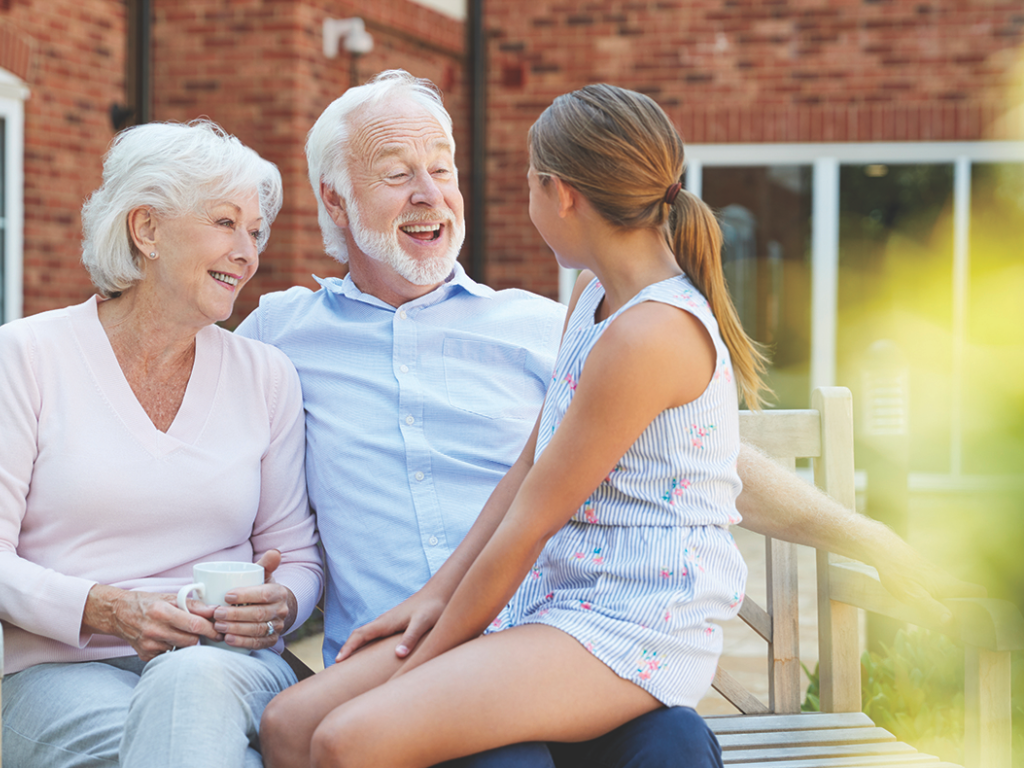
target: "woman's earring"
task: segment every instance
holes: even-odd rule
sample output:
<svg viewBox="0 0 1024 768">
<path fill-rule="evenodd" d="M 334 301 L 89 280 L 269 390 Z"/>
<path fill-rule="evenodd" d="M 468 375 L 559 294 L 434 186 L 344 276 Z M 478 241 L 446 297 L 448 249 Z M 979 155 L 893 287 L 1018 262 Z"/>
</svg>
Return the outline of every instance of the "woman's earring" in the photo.
<svg viewBox="0 0 1024 768">
<path fill-rule="evenodd" d="M 158 257 L 156 251 L 151 251 L 148 255 L 148 259 L 154 260 Z"/>
</svg>

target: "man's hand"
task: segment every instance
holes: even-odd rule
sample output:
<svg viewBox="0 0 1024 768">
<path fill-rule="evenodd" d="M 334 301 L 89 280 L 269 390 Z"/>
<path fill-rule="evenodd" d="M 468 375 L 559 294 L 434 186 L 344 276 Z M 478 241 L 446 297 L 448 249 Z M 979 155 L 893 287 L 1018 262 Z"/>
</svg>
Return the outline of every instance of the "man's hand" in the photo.
<svg viewBox="0 0 1024 768">
<path fill-rule="evenodd" d="M 984 597 L 987 591 L 982 586 L 962 581 L 946 572 L 907 547 L 902 553 L 905 557 L 874 561 L 880 580 L 887 591 L 901 601 L 923 609 L 943 627 L 951 627 L 954 622 L 953 612 L 939 601 L 947 598 Z"/>
</svg>

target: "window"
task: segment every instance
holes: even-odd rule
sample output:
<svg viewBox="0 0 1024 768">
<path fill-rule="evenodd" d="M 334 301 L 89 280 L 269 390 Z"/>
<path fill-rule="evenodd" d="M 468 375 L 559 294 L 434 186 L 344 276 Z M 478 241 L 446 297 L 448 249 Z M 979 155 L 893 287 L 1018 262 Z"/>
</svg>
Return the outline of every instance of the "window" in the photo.
<svg viewBox="0 0 1024 768">
<path fill-rule="evenodd" d="M 969 488 L 980 476 L 1005 478 L 1018 472 L 1024 457 L 1024 271 L 1024 142 L 903 143 L 768 145 L 689 145 L 686 185 L 718 211 L 725 239 L 723 264 L 747 332 L 775 347 L 770 382 L 778 393 L 778 407 L 806 407 L 813 387 L 842 384 L 855 392 L 855 409 L 866 400 L 865 378 L 878 351 L 875 342 L 893 342 L 905 362 L 912 488 Z M 858 411 L 858 430 L 869 414 Z"/>
</svg>

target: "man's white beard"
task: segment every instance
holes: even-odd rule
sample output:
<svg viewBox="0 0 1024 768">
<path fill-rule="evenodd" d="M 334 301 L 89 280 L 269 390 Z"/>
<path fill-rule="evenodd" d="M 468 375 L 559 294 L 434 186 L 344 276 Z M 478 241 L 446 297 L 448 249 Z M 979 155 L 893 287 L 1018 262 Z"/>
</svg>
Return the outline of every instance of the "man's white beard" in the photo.
<svg viewBox="0 0 1024 768">
<path fill-rule="evenodd" d="M 414 285 L 423 286 L 442 283 L 450 275 L 464 240 L 465 232 L 464 222 L 458 222 L 450 212 L 435 210 L 403 214 L 396 220 L 394 229 L 380 232 L 371 230 L 363 225 L 357 202 L 350 199 L 347 204 L 350 231 L 357 247 L 367 256 L 390 267 L 403 278 Z M 402 248 L 398 239 L 398 227 L 422 221 L 441 222 L 451 231 L 450 246 L 446 252 L 429 259 L 418 260 L 408 255 Z"/>
</svg>

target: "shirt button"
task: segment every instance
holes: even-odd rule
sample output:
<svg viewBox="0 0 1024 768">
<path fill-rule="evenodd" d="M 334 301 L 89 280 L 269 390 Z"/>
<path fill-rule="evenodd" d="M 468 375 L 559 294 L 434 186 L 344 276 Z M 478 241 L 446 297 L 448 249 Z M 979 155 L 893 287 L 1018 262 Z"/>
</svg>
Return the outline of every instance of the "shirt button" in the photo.
<svg viewBox="0 0 1024 768">
<path fill-rule="evenodd" d="M 404 364 L 400 366 L 400 371 L 404 373 L 408 372 L 409 370 L 408 366 Z"/>
<path fill-rule="evenodd" d="M 439 541 L 437 537 L 433 536 L 431 536 L 428 541 L 431 546 L 435 546 L 437 545 Z"/>
<path fill-rule="evenodd" d="M 405 422 L 409 425 L 410 425 L 414 424 L 415 420 L 413 416 L 410 415 L 406 417 Z"/>
<path fill-rule="evenodd" d="M 421 481 L 423 480 L 425 476 L 423 472 L 419 471 L 417 472 L 416 472 L 414 476 L 417 481 Z"/>
<path fill-rule="evenodd" d="M 400 319 L 407 319 L 407 312 L 404 310 L 400 310 L 399 315 Z"/>
</svg>

